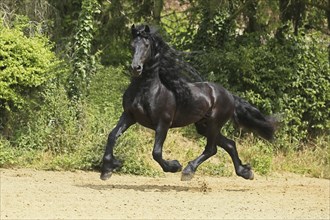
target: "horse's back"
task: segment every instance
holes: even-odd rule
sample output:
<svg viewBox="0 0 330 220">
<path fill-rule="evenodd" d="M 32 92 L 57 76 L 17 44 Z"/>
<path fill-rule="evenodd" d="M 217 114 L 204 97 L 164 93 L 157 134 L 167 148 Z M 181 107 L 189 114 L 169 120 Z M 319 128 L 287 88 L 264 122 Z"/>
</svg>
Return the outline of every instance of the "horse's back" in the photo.
<svg viewBox="0 0 330 220">
<path fill-rule="evenodd" d="M 194 86 L 199 88 L 201 90 L 199 91 L 204 91 L 204 93 L 214 99 L 214 102 L 218 102 L 222 104 L 234 105 L 234 98 L 232 94 L 226 89 L 222 86 L 218 84 L 211 82 L 199 82 L 197 83 L 193 83 Z"/>
</svg>

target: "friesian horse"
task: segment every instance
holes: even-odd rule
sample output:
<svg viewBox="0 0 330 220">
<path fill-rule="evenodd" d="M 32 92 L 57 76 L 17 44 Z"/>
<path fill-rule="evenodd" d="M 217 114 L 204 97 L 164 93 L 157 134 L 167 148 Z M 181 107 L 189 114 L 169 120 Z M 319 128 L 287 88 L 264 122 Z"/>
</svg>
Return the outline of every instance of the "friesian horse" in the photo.
<svg viewBox="0 0 330 220">
<path fill-rule="evenodd" d="M 204 151 L 195 159 L 189 162 L 182 172 L 181 180 L 190 180 L 201 163 L 217 153 L 217 146 L 222 147 L 231 157 L 237 175 L 247 179 L 253 179 L 254 176 L 250 165 L 241 163 L 234 141 L 227 138 L 221 134 L 221 129 L 231 118 L 237 125 L 255 132 L 265 139 L 269 140 L 273 139 L 276 121 L 273 117 L 265 116 L 256 108 L 244 100 L 232 94 L 222 86 L 209 82 L 191 82 L 188 77 L 184 77 L 185 71 L 194 76 L 198 75 L 189 64 L 178 58 L 176 51 L 172 48 L 155 32 L 150 30 L 149 25 L 131 26 L 133 58 L 132 63 L 132 79 L 123 96 L 123 112 L 116 126 L 109 134 L 106 146 L 101 169 L 101 179 L 106 181 L 111 175 L 113 170 L 121 166 L 121 162 L 114 157 L 113 151 L 117 138 L 127 130 L 131 125 L 138 123 L 155 131 L 155 140 L 152 153 L 154 160 L 158 162 L 164 172 L 178 172 L 182 170 L 182 165 L 176 160 L 164 160 L 162 154 L 164 141 L 170 128 L 181 127 L 194 123 L 198 133 L 206 138 L 207 142 Z"/>
</svg>

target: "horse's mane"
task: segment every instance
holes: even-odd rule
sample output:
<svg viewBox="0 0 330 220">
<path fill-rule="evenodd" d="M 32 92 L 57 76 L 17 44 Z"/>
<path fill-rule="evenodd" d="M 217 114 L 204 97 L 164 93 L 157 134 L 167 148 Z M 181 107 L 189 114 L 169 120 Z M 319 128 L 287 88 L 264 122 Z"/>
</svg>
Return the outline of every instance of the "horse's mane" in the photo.
<svg viewBox="0 0 330 220">
<path fill-rule="evenodd" d="M 188 85 L 189 82 L 199 82 L 203 81 L 198 71 L 187 62 L 184 59 L 187 53 L 181 52 L 176 50 L 164 41 L 160 35 L 156 30 L 152 29 L 148 36 L 151 40 L 153 42 L 153 46 L 152 50 L 154 55 L 158 54 L 159 68 L 159 76 L 162 83 L 170 90 L 174 93 L 178 102 L 182 105 L 187 106 L 190 100 L 191 94 L 190 89 Z"/>
</svg>

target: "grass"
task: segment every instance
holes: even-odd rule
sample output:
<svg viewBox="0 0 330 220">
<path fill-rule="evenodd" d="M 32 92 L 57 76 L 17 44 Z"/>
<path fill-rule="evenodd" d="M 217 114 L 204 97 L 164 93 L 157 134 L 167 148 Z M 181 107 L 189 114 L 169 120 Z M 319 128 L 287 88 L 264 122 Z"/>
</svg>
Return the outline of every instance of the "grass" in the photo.
<svg viewBox="0 0 330 220">
<path fill-rule="evenodd" d="M 330 153 L 329 140 L 327 136 L 322 136 L 313 141 L 311 141 L 302 147 L 302 149 L 298 151 L 290 151 L 286 153 L 278 152 L 274 158 L 273 168 L 277 171 L 286 171 L 300 174 L 314 177 L 330 179 Z"/>
<path fill-rule="evenodd" d="M 238 148 L 239 154 L 243 163 L 250 163 L 254 171 L 260 175 L 272 175 L 272 173 L 291 172 L 307 176 L 330 179 L 329 160 L 330 162 L 329 142 L 327 137 L 320 137 L 314 141 L 306 144 L 302 150 L 285 152 L 276 151 L 276 143 L 272 144 L 250 135 L 244 138 L 235 140 Z M 5 141 L 1 139 L 0 150 L 0 167 L 10 168 L 13 167 L 27 167 L 46 170 L 73 170 L 78 169 L 87 170 L 96 169 L 100 163 L 103 152 L 103 145 L 96 146 L 88 145 L 81 147 L 77 150 L 69 153 L 56 154 L 49 151 L 35 150 L 28 150 L 13 148 Z M 151 155 L 154 138 L 154 132 L 140 126 L 135 126 L 127 132 L 119 139 L 115 149 L 116 155 L 125 162 L 119 173 L 152 176 L 162 176 L 163 172 L 157 163 L 153 160 Z M 164 146 L 163 155 L 165 159 L 177 159 L 184 166 L 191 160 L 198 156 L 204 149 L 205 140 L 201 138 L 191 138 L 183 136 L 180 129 L 170 130 Z M 219 149 L 218 153 L 200 166 L 197 172 L 202 175 L 221 176 L 230 176 L 235 175 L 232 162 L 228 154 L 223 150 Z M 106 135 L 102 138 L 106 141 Z"/>
</svg>

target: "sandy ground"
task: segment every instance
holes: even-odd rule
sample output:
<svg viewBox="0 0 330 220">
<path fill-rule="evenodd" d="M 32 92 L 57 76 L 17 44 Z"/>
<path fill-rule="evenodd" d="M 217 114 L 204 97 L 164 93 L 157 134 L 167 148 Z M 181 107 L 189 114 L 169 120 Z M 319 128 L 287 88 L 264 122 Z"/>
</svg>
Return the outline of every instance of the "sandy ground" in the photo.
<svg viewBox="0 0 330 220">
<path fill-rule="evenodd" d="M 256 176 L 254 180 L 250 181 L 237 177 L 219 177 L 195 176 L 191 182 L 180 182 L 180 174 L 170 174 L 163 177 L 152 178 L 114 174 L 108 181 L 101 181 L 97 172 L 65 172 L 39 171 L 23 169 L 16 170 L 6 169 L 0 169 L 1 177 L 1 219 L 330 219 L 330 180 L 301 177 L 296 175 L 289 174 L 270 177 L 264 177 Z"/>
</svg>

